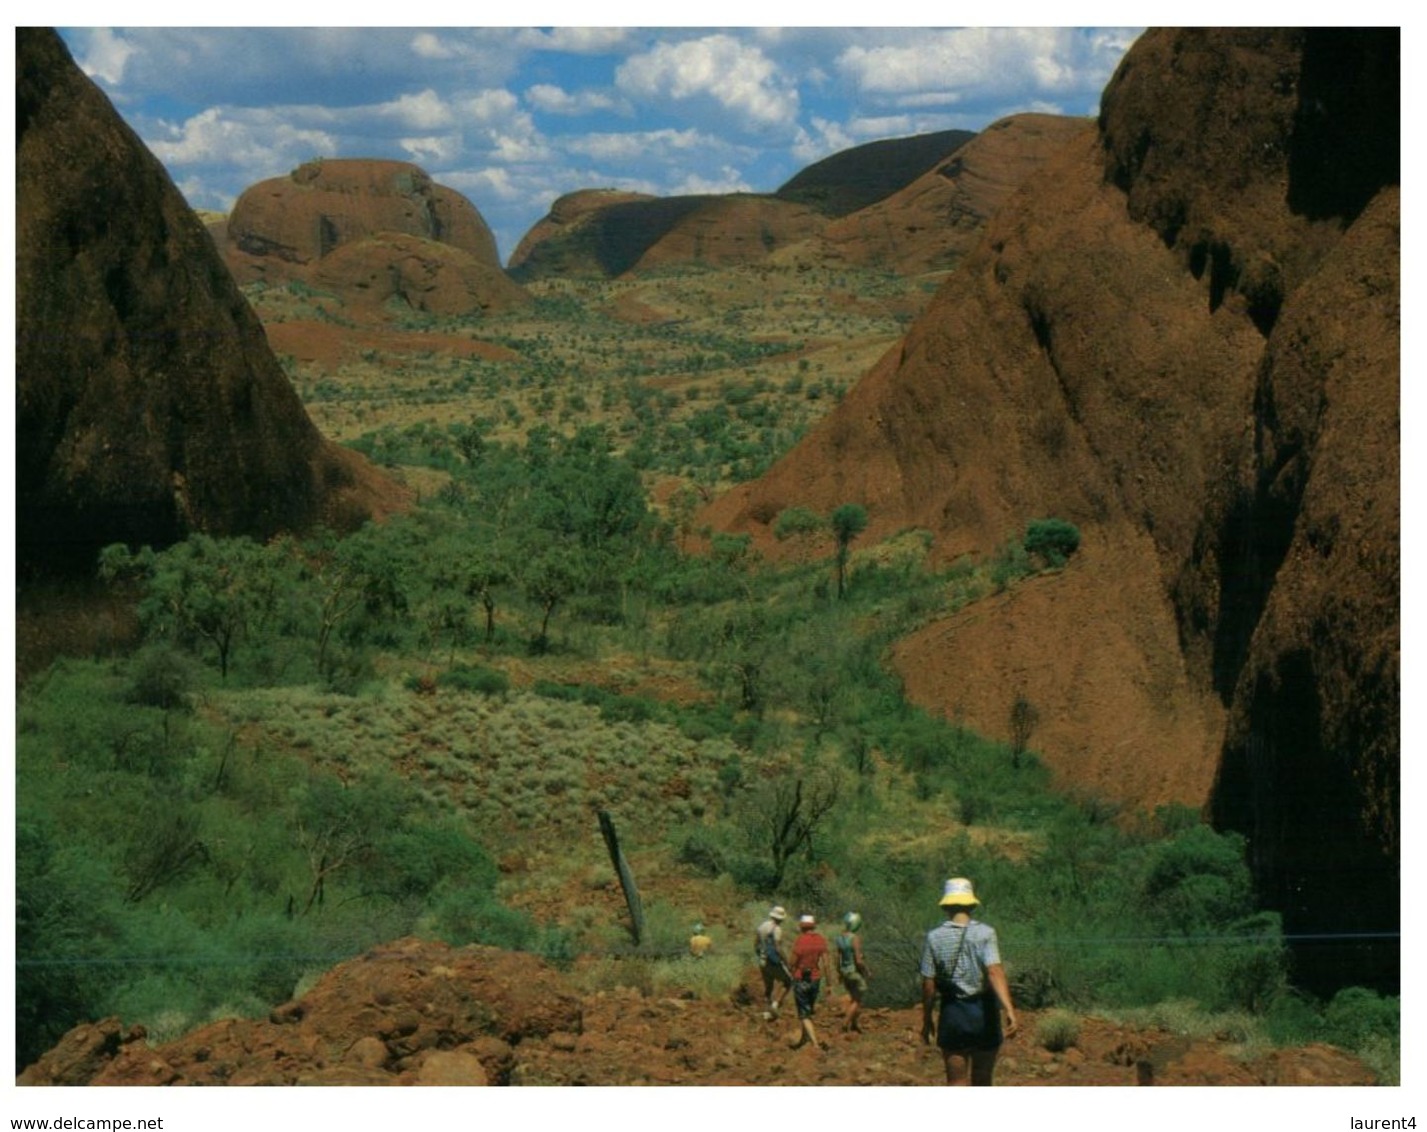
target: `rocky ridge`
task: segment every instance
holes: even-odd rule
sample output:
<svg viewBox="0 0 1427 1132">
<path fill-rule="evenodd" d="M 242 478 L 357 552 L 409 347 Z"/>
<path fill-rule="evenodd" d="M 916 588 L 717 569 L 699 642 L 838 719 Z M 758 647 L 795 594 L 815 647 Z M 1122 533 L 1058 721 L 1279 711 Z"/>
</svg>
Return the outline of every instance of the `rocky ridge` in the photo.
<svg viewBox="0 0 1427 1132">
<path fill-rule="evenodd" d="M 580 994 L 565 974 L 528 955 L 403 938 L 331 969 L 306 994 L 273 1010 L 268 1018 L 215 1021 L 174 1041 L 152 1045 L 141 1028 L 126 1028 L 117 1017 L 78 1027 L 18 1078 L 19 1085 L 525 1085 L 931 1085 L 941 1080 L 940 1056 L 919 1040 L 920 1010 L 869 1009 L 862 1034 L 839 1034 L 835 1021 L 842 1001 L 834 996 L 819 1009 L 826 1050 L 791 1050 L 797 1020 L 764 1021 L 753 1004 L 758 974 L 750 967 L 743 985 L 726 1001 L 648 994 L 627 987 Z M 1181 1085 L 1371 1085 L 1374 1075 L 1354 1058 L 1328 1045 L 1256 1051 L 1237 1045 L 1232 1036 L 1198 1038 L 1096 1018 L 1081 1019 L 1075 1044 L 1053 1053 L 1035 1041 L 1036 1013 L 1022 1012 L 1020 1033 L 1009 1039 L 998 1064 L 997 1083 L 1010 1086 Z"/>
<path fill-rule="evenodd" d="M 479 211 L 464 196 L 434 182 L 425 171 L 408 162 L 370 159 L 321 159 L 302 165 L 287 176 L 260 182 L 243 191 L 226 221 L 208 226 L 232 273 L 241 284 L 303 282 L 333 292 L 369 319 L 393 299 L 403 308 L 440 315 L 476 314 L 519 306 L 530 299 L 502 270 L 494 238 Z"/>
</svg>

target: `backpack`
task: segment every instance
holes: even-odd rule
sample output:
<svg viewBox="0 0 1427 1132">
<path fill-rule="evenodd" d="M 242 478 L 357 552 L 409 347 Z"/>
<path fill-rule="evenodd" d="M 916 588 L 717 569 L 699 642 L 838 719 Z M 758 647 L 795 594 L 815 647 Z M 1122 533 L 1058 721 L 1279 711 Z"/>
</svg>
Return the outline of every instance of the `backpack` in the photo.
<svg viewBox="0 0 1427 1132">
<path fill-rule="evenodd" d="M 776 967 L 784 966 L 784 961 L 778 949 L 776 938 L 776 927 L 769 930 L 762 940 L 763 950 L 763 956 L 766 962 Z"/>
</svg>

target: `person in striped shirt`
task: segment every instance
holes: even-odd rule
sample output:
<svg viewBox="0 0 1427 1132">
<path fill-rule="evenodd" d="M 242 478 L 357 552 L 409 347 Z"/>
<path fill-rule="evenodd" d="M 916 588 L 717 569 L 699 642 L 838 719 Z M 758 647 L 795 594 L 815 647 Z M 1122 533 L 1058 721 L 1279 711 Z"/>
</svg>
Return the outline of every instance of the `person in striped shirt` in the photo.
<svg viewBox="0 0 1427 1132">
<path fill-rule="evenodd" d="M 973 918 L 972 911 L 980 906 L 970 880 L 958 877 L 947 880 L 939 903 L 946 916 L 945 922 L 926 934 L 921 960 L 924 1042 L 931 1043 L 933 1033 L 943 1054 L 947 1085 L 992 1085 L 996 1059 L 1003 1039 L 1016 1031 L 1017 1019 L 994 928 Z M 933 1027 L 933 1004 L 940 998 L 940 1009 Z"/>
</svg>

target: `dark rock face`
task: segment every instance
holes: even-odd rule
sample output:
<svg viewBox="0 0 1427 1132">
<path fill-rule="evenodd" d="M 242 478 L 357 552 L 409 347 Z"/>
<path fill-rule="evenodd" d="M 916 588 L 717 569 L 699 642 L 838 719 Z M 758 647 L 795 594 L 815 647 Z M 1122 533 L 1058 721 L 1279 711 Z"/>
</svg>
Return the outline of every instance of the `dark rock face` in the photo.
<svg viewBox="0 0 1427 1132">
<path fill-rule="evenodd" d="M 807 205 L 832 218 L 843 217 L 875 204 L 903 188 L 951 155 L 976 136 L 972 131 L 950 130 L 902 138 L 883 139 L 838 152 L 802 170 L 777 190 L 778 199 Z"/>
<path fill-rule="evenodd" d="M 1022 114 L 998 121 L 959 145 L 950 156 L 936 162 L 904 188 L 828 224 L 817 244 L 816 259 L 829 264 L 847 263 L 914 274 L 952 269 L 973 245 L 1000 204 L 1075 135 L 1093 128 L 1091 120 L 1039 114 Z"/>
<path fill-rule="evenodd" d="M 562 201 L 523 240 L 512 262 L 511 276 L 521 282 L 561 275 L 610 279 L 645 269 L 675 265 L 726 266 L 761 262 L 777 251 L 817 234 L 826 224 L 824 216 L 809 207 L 765 195 L 737 194 L 652 198 L 608 194 L 593 207 L 574 209 Z M 556 217 L 562 212 L 571 218 L 561 223 Z M 574 194 L 588 202 L 590 194 Z"/>
<path fill-rule="evenodd" d="M 1040 709 L 1042 754 L 1061 783 L 1146 808 L 1171 800 L 1207 807 L 1219 825 L 1245 832 L 1258 882 L 1290 932 L 1395 932 L 1399 921 L 1399 355 L 1398 34 L 1395 29 L 1149 31 L 1133 46 L 1104 94 L 1098 132 L 1067 141 L 1002 209 L 905 338 L 798 448 L 757 483 L 732 491 L 704 514 L 717 527 L 748 530 L 768 554 L 779 551 L 769 528 L 782 508 L 862 502 L 873 512 L 869 538 L 914 524 L 934 532 L 941 555 L 988 554 L 1037 516 L 1058 515 L 1078 524 L 1086 538 L 1068 569 L 904 641 L 895 659 L 916 699 L 991 735 L 1005 734 L 1011 701 L 1022 694 Z M 1396 939 L 1370 947 L 1301 952 L 1298 977 L 1309 986 L 1396 985 Z"/>
<path fill-rule="evenodd" d="M 521 282 L 563 275 L 608 278 L 671 265 L 728 266 L 763 262 L 780 251 L 813 241 L 809 256 L 851 263 L 876 262 L 900 266 L 899 255 L 919 268 L 925 260 L 904 248 L 912 241 L 902 229 L 888 233 L 904 219 L 894 208 L 892 217 L 874 216 L 863 226 L 853 225 L 838 235 L 836 248 L 816 243 L 832 219 L 848 216 L 902 191 L 977 135 L 966 131 L 947 131 L 904 138 L 883 140 L 844 151 L 806 168 L 772 195 L 734 194 L 656 198 L 607 190 L 587 190 L 560 198 L 522 240 L 511 260 L 511 275 Z M 862 247 L 867 230 L 873 233 L 870 246 Z M 893 254 L 885 254 L 889 241 L 898 245 Z"/>
<path fill-rule="evenodd" d="M 206 232 L 159 164 L 73 63 L 59 37 L 46 29 L 17 29 L 17 545 L 22 570 L 92 570 L 97 548 L 114 541 L 163 546 L 194 530 L 261 536 L 322 521 L 347 526 L 402 501 L 405 494 L 358 457 L 329 444 L 312 425 Z"/>
</svg>

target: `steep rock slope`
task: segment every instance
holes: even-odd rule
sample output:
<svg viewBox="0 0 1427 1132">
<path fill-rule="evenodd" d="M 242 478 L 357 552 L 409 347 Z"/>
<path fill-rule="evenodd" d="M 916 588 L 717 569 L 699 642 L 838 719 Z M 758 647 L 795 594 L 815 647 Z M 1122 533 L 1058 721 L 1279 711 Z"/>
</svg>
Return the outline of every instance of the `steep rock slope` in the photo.
<svg viewBox="0 0 1427 1132">
<path fill-rule="evenodd" d="M 1104 95 L 1098 131 L 1070 141 L 1024 184 L 907 335 L 804 443 L 761 480 L 721 498 L 703 516 L 717 527 L 747 530 L 772 554 L 771 522 L 784 506 L 866 503 L 874 537 L 916 524 L 935 533 L 939 555 L 988 554 L 1038 516 L 1057 515 L 1081 525 L 1085 547 L 1066 569 L 925 630 L 900 646 L 895 659 L 916 699 L 992 734 L 1007 735 L 1010 706 L 1023 695 L 1038 708 L 1043 727 L 1033 740 L 1063 784 L 1145 807 L 1171 800 L 1211 806 L 1222 824 L 1248 832 L 1257 876 L 1291 929 L 1324 930 L 1345 918 L 1372 932 L 1397 925 L 1398 625 L 1398 32 L 1247 29 L 1148 32 L 1131 50 Z M 1379 952 L 1357 979 L 1393 980 L 1396 953 Z M 1304 954 L 1304 980 L 1335 977 Z"/>
<path fill-rule="evenodd" d="M 837 152 L 803 169 L 774 193 L 779 199 L 807 205 L 832 218 L 842 217 L 866 208 L 897 192 L 977 136 L 971 131 L 949 130 L 900 138 L 882 139 Z"/>
<path fill-rule="evenodd" d="M 910 275 L 950 269 L 978 238 L 989 217 L 1020 184 L 1075 134 L 1094 127 L 1088 120 L 1040 114 L 1021 114 L 998 121 L 968 140 L 905 187 L 828 225 L 809 253 L 820 262 L 884 268 Z"/>
<path fill-rule="evenodd" d="M 607 279 L 654 267 L 686 264 L 712 267 L 761 262 L 781 248 L 808 238 L 822 229 L 826 218 L 811 208 L 765 195 L 730 194 L 653 198 L 629 197 L 608 199 L 578 212 L 578 223 L 555 223 L 556 211 L 532 228 L 512 261 L 511 276 L 522 282 L 563 274 Z M 556 202 L 557 211 L 571 212 L 561 200 Z M 588 196 L 581 194 L 580 204 L 588 204 Z"/>
<path fill-rule="evenodd" d="M 403 161 L 365 159 L 323 159 L 304 164 L 285 177 L 258 182 L 242 193 L 223 227 L 213 232 L 238 282 L 299 280 L 335 289 L 342 298 L 375 308 L 390 298 L 400 298 L 413 308 L 440 314 L 459 314 L 510 308 L 529 299 L 501 268 L 494 238 L 479 211 L 464 196 L 436 183 L 421 168 Z"/>
<path fill-rule="evenodd" d="M 613 205 L 652 201 L 654 196 L 611 189 L 587 189 L 564 195 L 552 204 L 550 212 L 533 226 L 522 238 L 509 260 L 509 269 L 513 277 L 521 281 L 556 276 L 597 276 L 605 274 L 599 260 L 600 225 L 595 219 L 603 209 Z"/>
<path fill-rule="evenodd" d="M 734 194 L 655 198 L 610 190 L 587 190 L 560 198 L 520 243 L 510 262 L 511 275 L 521 282 L 561 275 L 613 278 L 629 272 L 685 264 L 717 267 L 761 262 L 808 243 L 823 232 L 830 220 L 864 208 L 902 189 L 976 135 L 964 131 L 946 132 L 883 140 L 843 151 L 806 168 L 773 194 Z M 877 258 L 875 253 L 846 262 L 864 262 Z"/>
<path fill-rule="evenodd" d="M 194 530 L 265 535 L 322 521 L 341 527 L 405 503 L 406 493 L 353 453 L 328 443 L 312 425 L 205 231 L 158 163 L 73 62 L 59 37 L 47 29 L 17 30 L 17 455 L 17 543 L 22 570 L 92 570 L 96 549 L 112 541 L 164 545 Z"/>
</svg>

